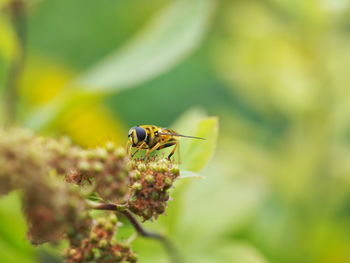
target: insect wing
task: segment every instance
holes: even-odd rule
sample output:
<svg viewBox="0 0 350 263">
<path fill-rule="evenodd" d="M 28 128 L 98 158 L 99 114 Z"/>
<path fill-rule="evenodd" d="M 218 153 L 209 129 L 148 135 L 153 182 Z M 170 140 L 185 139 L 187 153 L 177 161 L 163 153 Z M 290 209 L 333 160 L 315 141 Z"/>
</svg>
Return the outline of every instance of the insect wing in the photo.
<svg viewBox="0 0 350 263">
<path fill-rule="evenodd" d="M 196 139 L 206 140 L 206 139 L 201 137 L 189 136 L 175 133 L 159 132 L 159 135 L 167 135 L 181 137 Z"/>
</svg>

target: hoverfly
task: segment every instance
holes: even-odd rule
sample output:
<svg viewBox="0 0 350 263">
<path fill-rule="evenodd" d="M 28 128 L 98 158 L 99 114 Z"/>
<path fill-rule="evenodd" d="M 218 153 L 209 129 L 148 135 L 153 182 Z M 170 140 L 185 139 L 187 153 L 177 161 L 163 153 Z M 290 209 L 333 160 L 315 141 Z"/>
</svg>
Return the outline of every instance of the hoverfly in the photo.
<svg viewBox="0 0 350 263">
<path fill-rule="evenodd" d="M 127 151 L 129 155 L 133 146 L 138 149 L 131 155 L 132 157 L 141 149 L 146 150 L 146 157 L 148 157 L 152 152 L 156 150 L 160 150 L 172 146 L 174 146 L 173 150 L 170 153 L 167 158 L 170 159 L 179 147 L 179 142 L 177 137 L 184 137 L 188 138 L 205 140 L 205 138 L 182 135 L 171 129 L 166 128 L 162 128 L 154 125 L 138 125 L 140 126 L 135 126 L 130 129 L 128 135 Z"/>
</svg>

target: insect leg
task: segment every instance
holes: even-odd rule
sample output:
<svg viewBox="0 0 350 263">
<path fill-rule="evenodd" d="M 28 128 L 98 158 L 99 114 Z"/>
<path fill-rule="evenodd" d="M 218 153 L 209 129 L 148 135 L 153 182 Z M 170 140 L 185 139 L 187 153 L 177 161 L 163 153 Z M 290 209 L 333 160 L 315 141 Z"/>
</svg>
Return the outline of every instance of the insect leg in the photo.
<svg viewBox="0 0 350 263">
<path fill-rule="evenodd" d="M 131 157 L 135 157 L 133 156 L 139 151 L 139 147 L 131 156 Z"/>
<path fill-rule="evenodd" d="M 159 142 L 151 148 L 146 151 L 146 157 L 148 157 L 151 153 L 159 148 L 161 144 Z"/>
<path fill-rule="evenodd" d="M 174 142 L 175 147 L 173 149 L 169 155 L 168 155 L 167 159 L 170 160 L 170 159 L 177 149 L 179 144 L 178 142 Z"/>
<path fill-rule="evenodd" d="M 148 145 L 144 142 L 142 143 L 138 146 L 137 145 L 137 150 L 130 156 L 133 157 L 134 157 L 134 156 L 140 149 L 144 149 L 145 145 L 146 146 Z"/>
</svg>

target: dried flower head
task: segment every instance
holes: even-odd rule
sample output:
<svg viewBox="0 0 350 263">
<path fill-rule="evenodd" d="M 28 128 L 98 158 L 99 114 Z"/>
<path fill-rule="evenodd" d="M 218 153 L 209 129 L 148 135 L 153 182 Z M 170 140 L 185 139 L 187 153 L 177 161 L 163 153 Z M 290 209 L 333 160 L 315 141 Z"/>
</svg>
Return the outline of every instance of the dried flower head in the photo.
<svg viewBox="0 0 350 263">
<path fill-rule="evenodd" d="M 35 184 L 35 186 L 24 189 L 23 200 L 23 204 L 24 212 L 28 222 L 29 228 L 28 236 L 31 242 L 36 245 L 41 244 L 45 242 L 49 242 L 53 243 L 57 242 L 66 236 L 74 243 L 79 243 L 81 239 L 85 238 L 90 228 L 90 218 L 86 212 L 86 207 L 85 200 L 67 186 L 49 179 L 49 182 L 43 183 L 42 182 Z"/>
<path fill-rule="evenodd" d="M 137 262 L 137 258 L 128 245 L 117 242 L 114 238 L 119 225 L 116 215 L 112 215 L 104 218 L 99 218 L 99 220 L 94 220 L 92 229 L 89 237 L 85 238 L 78 246 L 71 245 L 71 247 L 66 251 L 65 256 L 67 262 L 70 263 L 96 262 L 103 263 L 109 263 L 128 262 L 132 263 Z"/>
<path fill-rule="evenodd" d="M 98 196 L 99 204 L 130 211 L 141 217 L 144 221 L 154 219 L 165 212 L 169 198 L 169 190 L 179 175 L 178 166 L 169 161 L 161 159 L 143 160 L 132 160 L 126 154 L 124 149 L 115 147 L 113 143 L 108 143 L 103 147 L 95 149 L 84 149 L 75 145 L 67 138 L 56 140 L 36 136 L 29 132 L 17 128 L 10 131 L 0 131 L 0 195 L 6 194 L 15 189 L 21 189 L 24 214 L 28 222 L 29 229 L 28 234 L 30 241 L 34 244 L 41 244 L 45 242 L 56 243 L 64 238 L 69 241 L 70 247 L 65 254 L 66 262 L 98 262 L 102 263 L 117 262 L 136 262 L 137 258 L 128 246 L 114 240 L 118 225 L 116 217 L 109 217 L 96 221 L 89 216 L 89 211 L 92 207 L 87 198 L 92 192 Z"/>
<path fill-rule="evenodd" d="M 131 161 L 131 167 L 132 175 L 130 179 L 131 188 L 129 202 L 128 202 L 130 210 L 136 214 L 142 217 L 145 221 L 157 217 L 165 212 L 169 195 L 168 191 L 172 186 L 175 179 L 180 175 L 176 165 L 167 160 L 154 160 L 150 162 L 144 162 L 141 160 Z"/>
</svg>

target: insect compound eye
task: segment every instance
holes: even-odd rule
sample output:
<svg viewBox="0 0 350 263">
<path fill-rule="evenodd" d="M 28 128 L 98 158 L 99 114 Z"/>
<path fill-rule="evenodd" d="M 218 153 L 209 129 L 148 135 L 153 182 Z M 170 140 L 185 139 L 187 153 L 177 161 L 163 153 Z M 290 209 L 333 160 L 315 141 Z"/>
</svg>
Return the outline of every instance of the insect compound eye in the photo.
<svg viewBox="0 0 350 263">
<path fill-rule="evenodd" d="M 146 136 L 146 130 L 140 127 L 135 127 L 137 137 L 138 141 L 142 141 L 145 140 Z"/>
<path fill-rule="evenodd" d="M 130 129 L 128 133 L 128 137 L 132 137 L 133 131 L 136 130 L 137 127 L 136 126 L 131 128 Z"/>
</svg>

